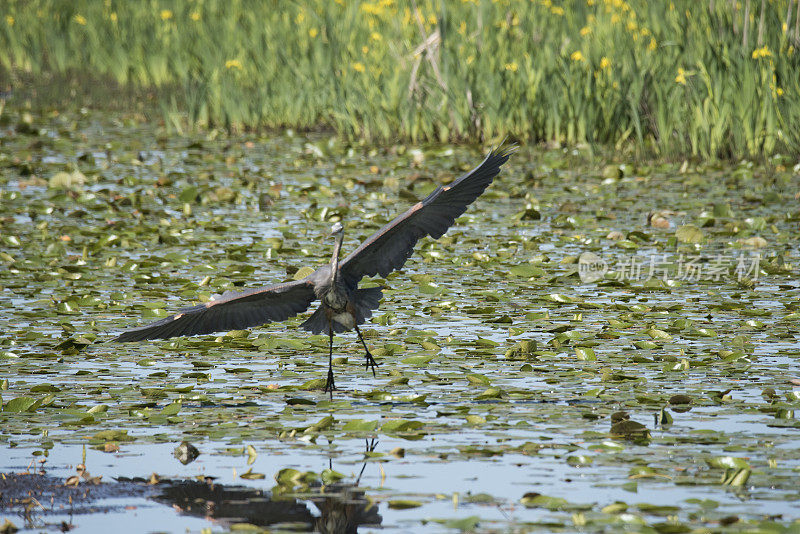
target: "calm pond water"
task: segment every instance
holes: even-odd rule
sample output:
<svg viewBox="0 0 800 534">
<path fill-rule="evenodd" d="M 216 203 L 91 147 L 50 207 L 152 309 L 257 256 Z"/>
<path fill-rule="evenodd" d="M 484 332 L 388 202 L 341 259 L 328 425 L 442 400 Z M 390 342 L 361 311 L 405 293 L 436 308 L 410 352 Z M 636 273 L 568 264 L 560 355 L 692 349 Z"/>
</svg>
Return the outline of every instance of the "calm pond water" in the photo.
<svg viewBox="0 0 800 534">
<path fill-rule="evenodd" d="M 608 160 L 584 152 L 521 147 L 495 182 L 441 240 L 423 240 L 403 270 L 375 283 L 386 286 L 380 311 L 363 330 L 380 364 L 377 379 L 363 368 L 363 350 L 352 332 L 335 338 L 336 391 L 332 400 L 321 391 L 327 368 L 327 337 L 309 335 L 297 327 L 306 316 L 242 332 L 124 345 L 107 344 L 113 335 L 224 291 L 288 281 L 329 260 L 330 242 L 323 236 L 334 220 L 345 222 L 345 253 L 406 207 L 481 162 L 486 147 L 349 146 L 321 135 L 175 137 L 134 119 L 114 120 L 93 115 L 33 115 L 27 128 L 17 128 L 22 118 L 7 110 L 0 128 L 0 396 L 0 472 L 4 473 L 0 514 L 22 530 L 127 531 L 227 531 L 248 524 L 275 530 L 427 532 L 586 531 L 596 532 L 791 531 L 799 526 L 800 425 L 794 414 L 800 406 L 800 281 L 798 277 L 798 167 L 785 157 L 760 165 Z M 173 453 L 183 440 L 197 448 L 200 456 L 185 465 Z M 32 487 L 37 501 L 21 501 Z"/>
</svg>

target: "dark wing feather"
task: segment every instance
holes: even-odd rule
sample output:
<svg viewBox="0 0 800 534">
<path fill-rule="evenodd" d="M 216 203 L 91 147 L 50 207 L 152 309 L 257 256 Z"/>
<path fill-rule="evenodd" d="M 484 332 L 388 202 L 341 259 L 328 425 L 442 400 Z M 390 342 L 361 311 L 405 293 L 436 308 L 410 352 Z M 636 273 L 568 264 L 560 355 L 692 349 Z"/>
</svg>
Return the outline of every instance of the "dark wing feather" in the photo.
<svg viewBox="0 0 800 534">
<path fill-rule="evenodd" d="M 373 276 L 377 274 L 384 277 L 394 270 L 401 268 L 411 255 L 418 240 L 427 235 L 437 239 L 443 235 L 460 215 L 483 193 L 516 147 L 513 146 L 492 150 L 483 162 L 476 168 L 444 187 L 439 187 L 426 198 L 387 224 L 365 241 L 340 264 L 340 271 L 351 288 L 364 276 Z"/>
<path fill-rule="evenodd" d="M 178 313 L 145 326 L 126 331 L 112 341 L 119 342 L 128 342 L 155 339 L 165 339 L 178 336 L 187 336 L 248 328 L 274 321 L 282 321 L 306 310 L 316 298 L 312 285 L 306 279 L 262 288 L 257 288 L 238 293 L 229 292 L 204 304 L 182 309 Z"/>
</svg>

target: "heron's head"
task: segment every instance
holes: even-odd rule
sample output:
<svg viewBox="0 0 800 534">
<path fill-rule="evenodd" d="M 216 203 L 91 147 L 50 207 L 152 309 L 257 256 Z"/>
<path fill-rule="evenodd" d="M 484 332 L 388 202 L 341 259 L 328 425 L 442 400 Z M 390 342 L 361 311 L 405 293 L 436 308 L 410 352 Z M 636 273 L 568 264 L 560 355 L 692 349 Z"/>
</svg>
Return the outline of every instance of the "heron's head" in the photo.
<svg viewBox="0 0 800 534">
<path fill-rule="evenodd" d="M 330 231 L 330 235 L 334 236 L 338 235 L 342 233 L 344 229 L 343 226 L 340 222 L 335 222 L 331 227 Z"/>
</svg>

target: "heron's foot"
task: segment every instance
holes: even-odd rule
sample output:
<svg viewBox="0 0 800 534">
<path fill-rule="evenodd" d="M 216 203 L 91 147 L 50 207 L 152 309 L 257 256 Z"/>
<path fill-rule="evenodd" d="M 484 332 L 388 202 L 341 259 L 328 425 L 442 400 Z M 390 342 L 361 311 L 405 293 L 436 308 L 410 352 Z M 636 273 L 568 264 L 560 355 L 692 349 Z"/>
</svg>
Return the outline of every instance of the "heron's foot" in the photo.
<svg viewBox="0 0 800 534">
<path fill-rule="evenodd" d="M 367 349 L 366 356 L 365 369 L 371 369 L 375 378 L 376 376 L 376 368 L 378 365 L 377 361 L 374 358 L 371 353 Z"/>
<path fill-rule="evenodd" d="M 329 368 L 326 382 L 323 391 L 325 392 L 329 392 L 332 399 L 332 393 L 336 389 L 334 381 L 334 377 L 332 368 Z"/>
</svg>

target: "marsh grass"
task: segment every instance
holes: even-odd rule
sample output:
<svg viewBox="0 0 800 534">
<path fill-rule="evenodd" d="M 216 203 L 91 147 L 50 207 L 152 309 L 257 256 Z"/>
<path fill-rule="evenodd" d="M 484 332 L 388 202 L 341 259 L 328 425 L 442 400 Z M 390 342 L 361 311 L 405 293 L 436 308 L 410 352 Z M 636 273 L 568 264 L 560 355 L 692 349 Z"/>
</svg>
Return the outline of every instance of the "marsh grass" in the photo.
<svg viewBox="0 0 800 534">
<path fill-rule="evenodd" d="M 798 74 L 796 9 L 793 2 L 658 2 L 598 0 L 553 3 L 549 0 L 374 2 L 305 1 L 288 4 L 228 2 L 112 2 L 36 0 L 9 1 L 0 6 L 0 64 L 18 88 L 20 75 L 46 82 L 49 73 L 79 73 L 86 86 L 101 78 L 126 87 L 151 90 L 164 121 L 174 129 L 218 127 L 233 129 L 332 127 L 344 137 L 381 141 L 398 139 L 451 141 L 509 135 L 528 141 L 634 147 L 664 156 L 689 155 L 712 157 L 766 156 L 780 152 L 797 153 L 800 145 L 800 78 Z"/>
</svg>

